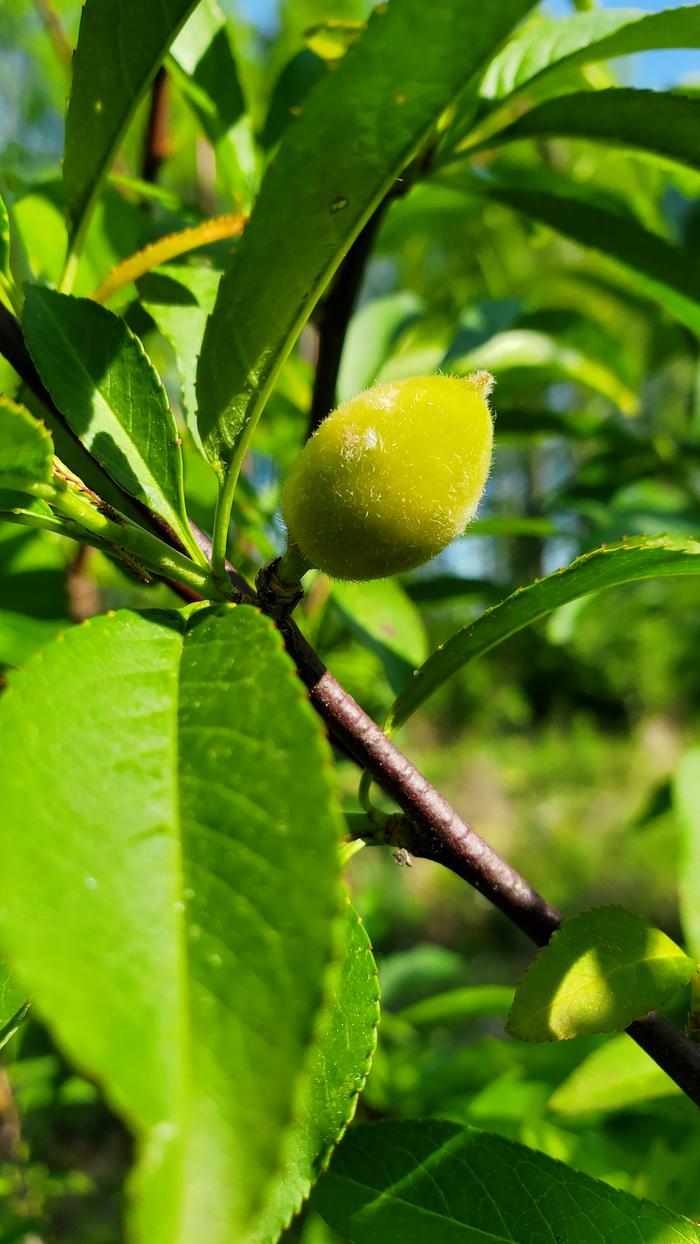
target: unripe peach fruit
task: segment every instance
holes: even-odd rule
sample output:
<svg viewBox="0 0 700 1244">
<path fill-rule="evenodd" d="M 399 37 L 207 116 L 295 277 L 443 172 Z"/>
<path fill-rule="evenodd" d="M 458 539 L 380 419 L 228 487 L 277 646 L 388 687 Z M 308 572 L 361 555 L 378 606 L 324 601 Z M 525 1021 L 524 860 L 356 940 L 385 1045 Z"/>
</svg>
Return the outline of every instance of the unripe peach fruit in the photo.
<svg viewBox="0 0 700 1244">
<path fill-rule="evenodd" d="M 282 510 L 290 541 L 306 563 L 338 579 L 356 581 L 386 577 L 420 566 L 444 549 L 473 518 L 488 478 L 492 449 L 492 419 L 487 399 L 492 385 L 491 376 L 483 372 L 464 378 L 440 375 L 407 379 L 376 385 L 342 405 L 328 416 L 303 448 L 283 488 Z"/>
</svg>

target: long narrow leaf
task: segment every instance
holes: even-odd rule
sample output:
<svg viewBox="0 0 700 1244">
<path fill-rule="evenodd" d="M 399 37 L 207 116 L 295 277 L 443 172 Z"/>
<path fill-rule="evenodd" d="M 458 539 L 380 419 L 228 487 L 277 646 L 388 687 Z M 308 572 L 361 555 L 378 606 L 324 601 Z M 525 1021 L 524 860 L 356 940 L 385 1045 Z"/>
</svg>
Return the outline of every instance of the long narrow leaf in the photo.
<svg viewBox="0 0 700 1244">
<path fill-rule="evenodd" d="M 700 869 L 700 748 L 691 748 L 682 758 L 674 776 L 673 787 L 673 800 L 680 831 L 679 890 L 680 917 L 686 941 L 692 953 L 700 958 L 700 895 L 699 891 Z"/>
<path fill-rule="evenodd" d="M 67 114 L 63 175 L 70 240 L 74 243 L 82 229 L 120 142 L 142 96 L 178 31 L 198 0 L 161 0 L 155 4 L 134 0 L 86 0 L 82 11 L 78 42 L 74 56 L 72 85 Z"/>
<path fill-rule="evenodd" d="M 441 113 L 531 6 L 533 0 L 505 0 L 487 8 L 459 0 L 405 0 L 375 9 L 364 36 L 345 55 L 335 72 L 322 80 L 304 105 L 303 113 L 288 130 L 277 157 L 268 172 L 242 243 L 221 283 L 216 305 L 204 338 L 197 383 L 202 438 L 207 454 L 216 465 L 230 461 L 246 428 L 254 423 L 279 369 L 318 298 L 365 222 L 422 143 L 428 138 Z"/>
<path fill-rule="evenodd" d="M 578 92 L 546 101 L 467 151 L 471 156 L 477 151 L 524 139 L 557 136 L 586 139 L 647 151 L 696 168 L 700 168 L 700 100 L 672 93 L 628 88 L 612 88 L 607 90 Z"/>
<path fill-rule="evenodd" d="M 419 708 L 434 691 L 471 659 L 491 649 L 518 631 L 567 602 L 605 588 L 643 579 L 675 575 L 700 574 L 700 542 L 693 540 L 654 539 L 643 538 L 598 549 L 581 557 L 564 569 L 520 589 L 461 629 L 432 655 L 402 689 L 390 712 L 387 728 L 395 731 Z"/>
<path fill-rule="evenodd" d="M 6 276 L 9 271 L 10 249 L 10 226 L 8 212 L 2 196 L 0 196 L 0 274 Z"/>
<path fill-rule="evenodd" d="M 645 14 L 637 9 L 610 10 L 602 9 L 574 14 L 563 20 L 544 19 L 533 22 L 515 36 L 491 62 L 481 87 L 482 95 L 489 99 L 501 100 L 547 73 L 561 67 L 613 58 L 655 49 L 700 47 L 700 5 L 686 5 L 652 14 Z"/>
<path fill-rule="evenodd" d="M 576 187 L 572 183 L 570 196 L 494 185 L 487 191 L 493 199 L 553 229 L 578 243 L 596 250 L 611 260 L 633 280 L 635 291 L 651 299 L 700 336 L 700 303 L 697 296 L 700 288 L 700 260 L 695 252 L 682 250 L 639 224 L 633 219 L 575 196 Z"/>
</svg>

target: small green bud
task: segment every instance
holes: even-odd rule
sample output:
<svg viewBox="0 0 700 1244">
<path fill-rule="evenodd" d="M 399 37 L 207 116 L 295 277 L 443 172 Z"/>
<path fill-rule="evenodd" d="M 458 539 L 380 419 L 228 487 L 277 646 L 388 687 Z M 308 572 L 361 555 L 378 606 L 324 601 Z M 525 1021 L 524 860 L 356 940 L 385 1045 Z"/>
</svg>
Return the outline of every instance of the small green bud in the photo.
<svg viewBox="0 0 700 1244">
<path fill-rule="evenodd" d="M 291 547 L 295 546 L 308 564 L 338 579 L 359 581 L 390 576 L 422 565 L 443 550 L 474 517 L 488 477 L 492 448 L 492 419 L 487 400 L 493 381 L 484 371 L 465 378 L 436 375 L 379 384 L 340 406 L 323 422 L 301 452 L 288 477 L 282 493 L 282 509 Z"/>
</svg>

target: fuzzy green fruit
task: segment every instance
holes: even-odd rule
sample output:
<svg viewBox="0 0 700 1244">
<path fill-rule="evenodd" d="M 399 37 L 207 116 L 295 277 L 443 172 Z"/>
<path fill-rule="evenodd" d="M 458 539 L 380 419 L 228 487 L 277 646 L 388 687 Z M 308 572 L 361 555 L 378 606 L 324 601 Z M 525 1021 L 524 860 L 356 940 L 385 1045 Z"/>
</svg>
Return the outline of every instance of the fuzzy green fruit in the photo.
<svg viewBox="0 0 700 1244">
<path fill-rule="evenodd" d="M 473 518 L 488 478 L 492 448 L 492 420 L 487 400 L 493 379 L 484 372 L 465 378 L 434 376 L 408 379 L 377 385 L 340 406 L 323 422 L 301 452 L 283 488 L 282 511 L 291 544 L 308 564 L 338 579 L 356 581 L 387 577 L 420 566 L 444 549 Z"/>
</svg>

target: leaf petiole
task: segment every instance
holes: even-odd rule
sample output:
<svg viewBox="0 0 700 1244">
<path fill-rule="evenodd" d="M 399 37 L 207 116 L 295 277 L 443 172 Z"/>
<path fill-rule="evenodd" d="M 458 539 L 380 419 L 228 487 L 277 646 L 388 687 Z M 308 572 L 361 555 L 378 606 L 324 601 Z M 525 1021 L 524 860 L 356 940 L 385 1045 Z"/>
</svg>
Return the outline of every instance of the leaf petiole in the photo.
<svg viewBox="0 0 700 1244">
<path fill-rule="evenodd" d="M 214 600 L 231 599 L 231 587 L 227 579 L 227 592 L 222 592 L 207 571 L 116 511 L 105 512 L 74 487 L 64 482 L 55 489 L 50 504 L 58 514 L 74 523 L 105 544 L 128 554 L 147 570 L 161 577 L 172 579 L 193 589 L 206 598 Z"/>
</svg>

